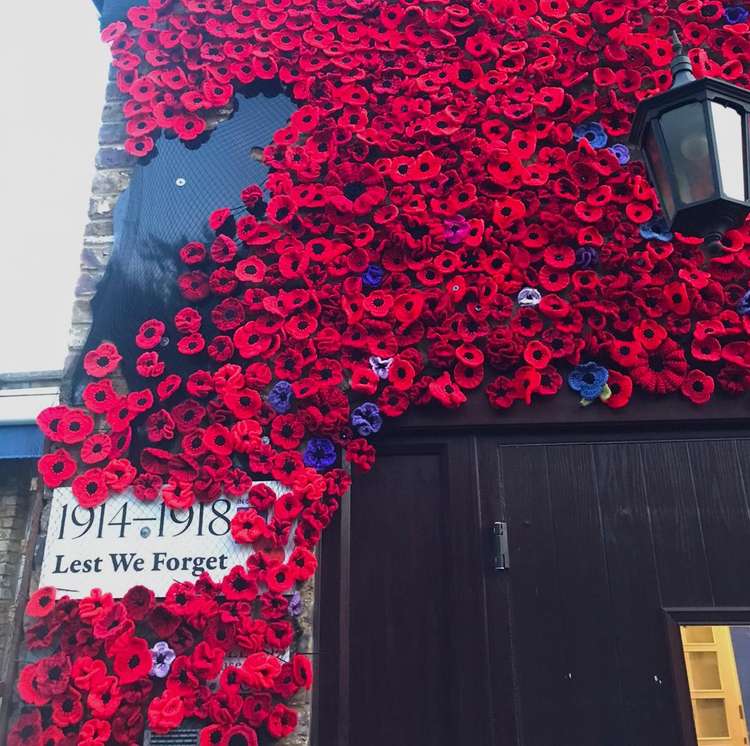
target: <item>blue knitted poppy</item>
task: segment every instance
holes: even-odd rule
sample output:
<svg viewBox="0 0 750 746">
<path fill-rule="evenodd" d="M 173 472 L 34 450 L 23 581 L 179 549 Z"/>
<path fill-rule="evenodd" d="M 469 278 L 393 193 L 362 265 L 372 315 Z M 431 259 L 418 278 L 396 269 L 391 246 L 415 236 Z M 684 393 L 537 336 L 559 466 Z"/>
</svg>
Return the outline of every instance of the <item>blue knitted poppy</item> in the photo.
<svg viewBox="0 0 750 746">
<path fill-rule="evenodd" d="M 600 396 L 609 377 L 609 373 L 607 369 L 592 361 L 577 366 L 568 374 L 568 384 L 575 391 L 579 393 L 583 399 L 592 400 Z"/>
</svg>

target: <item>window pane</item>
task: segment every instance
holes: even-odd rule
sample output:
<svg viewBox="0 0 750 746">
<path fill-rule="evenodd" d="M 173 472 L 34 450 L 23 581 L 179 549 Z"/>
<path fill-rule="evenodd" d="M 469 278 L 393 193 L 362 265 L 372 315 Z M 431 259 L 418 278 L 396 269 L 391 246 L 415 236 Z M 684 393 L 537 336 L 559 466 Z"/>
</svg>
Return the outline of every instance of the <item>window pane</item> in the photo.
<svg viewBox="0 0 750 746">
<path fill-rule="evenodd" d="M 745 200 L 745 183 L 743 169 L 743 143 L 742 120 L 740 112 L 713 100 L 710 104 L 714 128 L 720 171 L 722 190 L 726 196 L 740 200 Z"/>
<path fill-rule="evenodd" d="M 698 738 L 720 738 L 729 736 L 729 732 L 724 699 L 698 699 L 693 701 L 696 723 L 696 727 Z"/>
<path fill-rule="evenodd" d="M 681 627 L 681 633 L 685 666 L 692 705 L 692 714 L 698 739 L 698 746 L 708 746 L 719 742 L 716 738 L 734 746 L 750 742 L 744 713 L 750 710 L 750 626 L 699 625 Z"/>
<path fill-rule="evenodd" d="M 695 690 L 716 690 L 721 689 L 721 682 L 719 670 L 718 658 L 716 652 L 704 651 L 687 653 L 689 657 L 690 671 L 692 672 L 693 686 Z"/>
<path fill-rule="evenodd" d="M 661 116 L 660 122 L 677 186 L 677 196 L 682 203 L 689 204 L 716 197 L 713 179 L 704 111 L 702 104 L 697 102 L 685 105 L 667 112 Z"/>
<path fill-rule="evenodd" d="M 661 197 L 663 202 L 663 209 L 666 211 L 669 222 L 674 217 L 675 211 L 675 204 L 671 186 L 661 152 L 658 147 L 653 127 L 650 126 L 646 134 L 645 141 L 645 154 L 650 164 L 656 184 L 657 190 Z"/>
<path fill-rule="evenodd" d="M 708 626 L 688 626 L 684 628 L 685 642 L 689 644 L 713 643 L 714 639 L 712 627 Z"/>
</svg>

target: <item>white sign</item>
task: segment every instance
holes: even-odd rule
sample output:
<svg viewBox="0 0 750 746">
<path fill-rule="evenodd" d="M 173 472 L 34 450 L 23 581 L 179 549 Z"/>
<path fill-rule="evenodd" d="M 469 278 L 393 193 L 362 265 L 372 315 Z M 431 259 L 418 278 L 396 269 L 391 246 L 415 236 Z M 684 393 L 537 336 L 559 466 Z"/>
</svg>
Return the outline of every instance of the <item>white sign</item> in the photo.
<svg viewBox="0 0 750 746">
<path fill-rule="evenodd" d="M 61 593 L 76 598 L 85 596 L 97 586 L 119 598 L 135 585 L 143 585 L 153 590 L 157 597 L 164 596 L 172 582 L 194 581 L 205 570 L 219 582 L 233 566 L 244 563 L 253 547 L 235 543 L 230 532 L 230 521 L 237 511 L 247 507 L 247 503 L 222 497 L 210 503 L 194 505 L 186 510 L 173 510 L 160 501 L 149 503 L 137 499 L 130 490 L 111 497 L 94 509 L 80 507 L 70 488 L 54 489 L 41 574 L 40 585 L 53 586 Z M 287 490 L 276 482 L 265 482 L 278 496 Z"/>
</svg>

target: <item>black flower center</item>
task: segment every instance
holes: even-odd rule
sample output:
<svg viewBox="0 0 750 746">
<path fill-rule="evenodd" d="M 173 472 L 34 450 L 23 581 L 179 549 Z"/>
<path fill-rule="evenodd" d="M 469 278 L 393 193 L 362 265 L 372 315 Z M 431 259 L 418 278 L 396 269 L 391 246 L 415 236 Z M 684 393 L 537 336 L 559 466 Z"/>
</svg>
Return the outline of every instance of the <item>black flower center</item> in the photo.
<svg viewBox="0 0 750 746">
<path fill-rule="evenodd" d="M 350 182 L 344 186 L 343 190 L 342 190 L 347 199 L 354 201 L 366 191 L 366 187 L 360 182 Z"/>
<path fill-rule="evenodd" d="M 650 360 L 650 366 L 654 372 L 660 372 L 664 370 L 665 364 L 664 366 L 664 361 L 661 356 L 653 356 Z"/>
<path fill-rule="evenodd" d="M 233 588 L 238 591 L 242 591 L 248 589 L 248 584 L 245 579 L 241 577 L 236 577 L 233 582 Z"/>
</svg>

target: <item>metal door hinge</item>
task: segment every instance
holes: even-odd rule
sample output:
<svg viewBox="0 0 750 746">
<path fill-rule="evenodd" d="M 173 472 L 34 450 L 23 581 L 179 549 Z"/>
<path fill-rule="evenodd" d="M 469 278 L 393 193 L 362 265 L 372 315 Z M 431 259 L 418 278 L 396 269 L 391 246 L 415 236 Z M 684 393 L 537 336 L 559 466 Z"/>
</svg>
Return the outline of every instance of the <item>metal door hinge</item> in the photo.
<svg viewBox="0 0 750 746">
<path fill-rule="evenodd" d="M 501 571 L 506 570 L 510 567 L 508 541 L 508 530 L 506 522 L 496 522 L 491 526 L 492 534 L 493 566 L 494 571 Z"/>
</svg>

